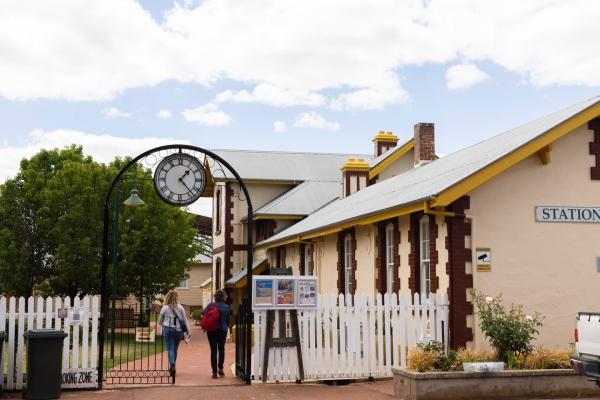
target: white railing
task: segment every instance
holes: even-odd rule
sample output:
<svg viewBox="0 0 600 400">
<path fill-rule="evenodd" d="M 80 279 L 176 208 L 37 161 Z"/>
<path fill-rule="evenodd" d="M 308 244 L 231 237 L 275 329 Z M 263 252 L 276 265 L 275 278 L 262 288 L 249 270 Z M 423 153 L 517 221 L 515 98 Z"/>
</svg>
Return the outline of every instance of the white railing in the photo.
<svg viewBox="0 0 600 400">
<path fill-rule="evenodd" d="M 356 379 L 374 377 L 392 377 L 392 367 L 405 367 L 407 354 L 417 343 L 432 340 L 442 342 L 447 349 L 449 310 L 448 297 L 445 293 L 422 296 L 395 293 L 391 295 L 320 295 L 318 309 L 298 311 L 303 363 L 306 380 Z M 298 377 L 296 348 L 274 348 L 269 351 L 268 381 L 295 381 Z M 266 311 L 254 311 L 253 379 L 261 380 L 266 327 Z M 274 336 L 279 337 L 279 313 L 275 313 Z M 287 337 L 292 335 L 287 323 Z"/>
<path fill-rule="evenodd" d="M 97 338 L 99 318 L 99 296 L 86 296 L 81 299 L 79 297 L 71 298 L 49 297 L 45 299 L 41 297 L 17 298 L 10 298 L 0 297 L 0 330 L 5 332 L 8 340 L 4 345 L 4 352 L 0 353 L 0 384 L 4 382 L 6 373 L 6 384 L 4 388 L 10 390 L 23 388 L 25 384 L 24 380 L 25 344 L 23 335 L 26 331 L 36 329 L 52 329 L 67 333 L 63 346 L 63 358 L 62 362 L 63 372 L 84 369 L 97 369 L 98 345 Z M 7 364 L 7 371 L 3 369 Z"/>
</svg>

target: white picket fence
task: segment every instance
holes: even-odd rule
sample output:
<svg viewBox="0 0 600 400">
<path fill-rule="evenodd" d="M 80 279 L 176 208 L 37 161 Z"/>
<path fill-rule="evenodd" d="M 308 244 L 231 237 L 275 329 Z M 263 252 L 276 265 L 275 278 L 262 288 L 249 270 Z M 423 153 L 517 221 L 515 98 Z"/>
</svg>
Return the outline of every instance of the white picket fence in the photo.
<svg viewBox="0 0 600 400">
<path fill-rule="evenodd" d="M 426 296 L 393 293 L 383 295 L 320 295 L 318 309 L 299 311 L 299 324 L 305 380 L 356 379 L 374 377 L 392 377 L 392 367 L 405 367 L 408 353 L 417 343 L 435 340 L 443 343 L 448 348 L 449 303 L 447 294 L 434 294 Z M 269 351 L 268 381 L 294 381 L 299 378 L 296 348 L 274 348 Z M 253 379 L 261 380 L 266 327 L 266 311 L 254 311 L 254 322 Z M 277 312 L 274 327 L 274 337 L 279 337 L 279 316 Z M 287 323 L 287 336 L 291 336 L 291 329 Z"/>
<path fill-rule="evenodd" d="M 41 297 L 17 298 L 12 297 L 8 299 L 0 296 L 0 331 L 5 331 L 9 339 L 4 345 L 4 351 L 0 356 L 0 384 L 5 381 L 5 375 L 4 365 L 7 365 L 5 389 L 22 389 L 24 385 L 24 368 L 25 346 L 23 334 L 28 330 L 39 329 L 53 329 L 67 333 L 63 346 L 63 358 L 62 363 L 63 369 L 95 368 L 97 364 L 98 350 L 97 338 L 99 317 L 99 296 L 86 296 L 81 299 L 79 297 L 71 298 L 49 297 L 45 299 Z M 68 310 L 65 316 L 59 314 L 59 310 Z"/>
</svg>

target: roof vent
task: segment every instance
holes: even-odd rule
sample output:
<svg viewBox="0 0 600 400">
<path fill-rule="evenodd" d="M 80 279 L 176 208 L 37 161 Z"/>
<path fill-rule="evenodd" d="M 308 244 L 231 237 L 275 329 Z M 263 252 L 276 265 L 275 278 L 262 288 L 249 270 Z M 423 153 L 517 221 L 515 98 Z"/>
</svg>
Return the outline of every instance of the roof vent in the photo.
<svg viewBox="0 0 600 400">
<path fill-rule="evenodd" d="M 391 132 L 380 131 L 373 139 L 374 145 L 374 156 L 377 157 L 392 148 L 396 146 L 398 141 L 398 137 Z"/>
</svg>

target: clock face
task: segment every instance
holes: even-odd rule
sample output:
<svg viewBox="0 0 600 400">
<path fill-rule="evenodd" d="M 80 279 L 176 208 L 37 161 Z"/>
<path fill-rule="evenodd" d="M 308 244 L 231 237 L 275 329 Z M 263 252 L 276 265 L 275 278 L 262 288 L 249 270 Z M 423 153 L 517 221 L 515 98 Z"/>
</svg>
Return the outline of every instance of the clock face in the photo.
<svg viewBox="0 0 600 400">
<path fill-rule="evenodd" d="M 201 196 L 206 184 L 206 178 L 204 169 L 202 163 L 196 158 L 188 154 L 183 153 L 179 153 L 165 157 L 159 164 L 154 173 L 154 185 L 157 193 L 161 199 L 170 204 L 177 206 L 185 206 L 190 204 L 197 200 Z"/>
</svg>

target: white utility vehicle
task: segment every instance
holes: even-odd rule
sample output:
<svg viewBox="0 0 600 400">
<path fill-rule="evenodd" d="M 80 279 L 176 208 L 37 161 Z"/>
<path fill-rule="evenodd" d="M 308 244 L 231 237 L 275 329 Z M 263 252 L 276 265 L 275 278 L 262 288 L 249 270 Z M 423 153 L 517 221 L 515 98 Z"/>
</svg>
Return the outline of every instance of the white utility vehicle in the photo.
<svg viewBox="0 0 600 400">
<path fill-rule="evenodd" d="M 590 380 L 594 380 L 600 387 L 600 312 L 579 312 L 577 318 L 577 325 L 575 331 L 575 341 L 577 357 L 571 357 L 571 366 L 579 373 L 587 376 Z"/>
</svg>

